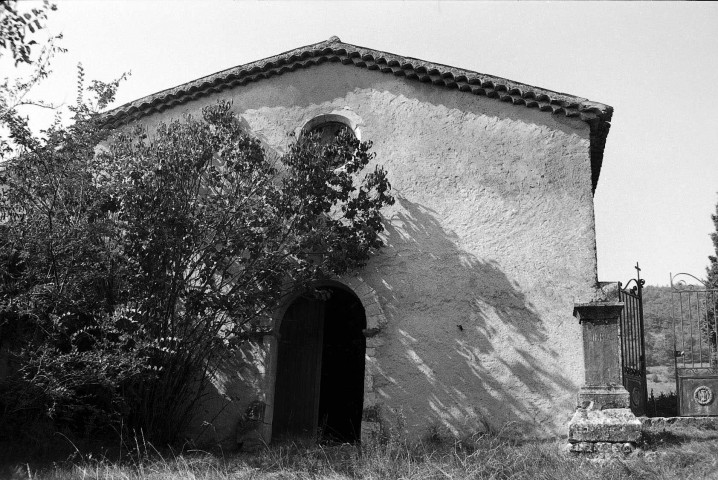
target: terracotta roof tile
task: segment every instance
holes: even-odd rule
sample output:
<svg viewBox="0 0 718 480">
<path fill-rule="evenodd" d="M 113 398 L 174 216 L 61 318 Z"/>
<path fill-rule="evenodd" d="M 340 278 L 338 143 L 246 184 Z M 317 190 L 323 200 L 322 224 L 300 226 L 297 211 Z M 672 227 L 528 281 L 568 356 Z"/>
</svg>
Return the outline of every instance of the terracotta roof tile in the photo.
<svg viewBox="0 0 718 480">
<path fill-rule="evenodd" d="M 502 78 L 467 70 L 344 43 L 337 37 L 332 37 L 326 41 L 298 48 L 267 58 L 218 72 L 175 87 L 158 92 L 128 103 L 106 113 L 105 118 L 108 126 L 116 127 L 147 115 L 165 110 L 197 98 L 274 76 L 328 62 L 336 62 L 405 77 L 409 79 L 483 96 L 549 113 L 578 118 L 590 124 L 591 133 L 592 182 L 595 191 L 600 171 L 605 143 L 613 110 L 610 106 L 579 97 L 532 86 Z"/>
</svg>

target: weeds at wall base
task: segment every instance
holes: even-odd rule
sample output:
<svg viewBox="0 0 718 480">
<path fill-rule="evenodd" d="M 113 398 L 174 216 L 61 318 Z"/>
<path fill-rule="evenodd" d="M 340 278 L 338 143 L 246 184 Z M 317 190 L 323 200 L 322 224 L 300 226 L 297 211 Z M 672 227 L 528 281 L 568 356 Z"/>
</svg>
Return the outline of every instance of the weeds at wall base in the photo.
<svg viewBox="0 0 718 480">
<path fill-rule="evenodd" d="M 652 388 L 647 403 L 646 414 L 651 417 L 673 417 L 678 416 L 677 395 L 675 391 L 667 392 L 669 393 L 660 392 L 658 396 L 655 396 Z"/>
</svg>

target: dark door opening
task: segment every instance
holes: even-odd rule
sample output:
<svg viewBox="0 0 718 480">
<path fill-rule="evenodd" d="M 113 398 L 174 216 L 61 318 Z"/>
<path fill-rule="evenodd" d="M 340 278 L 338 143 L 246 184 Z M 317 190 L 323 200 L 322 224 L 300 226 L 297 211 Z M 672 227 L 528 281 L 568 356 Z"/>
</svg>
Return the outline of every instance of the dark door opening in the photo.
<svg viewBox="0 0 718 480">
<path fill-rule="evenodd" d="M 344 290 L 333 289 L 332 295 L 326 303 L 323 342 L 323 354 L 321 374 L 321 387 L 319 403 L 319 425 L 322 438 L 346 442 L 355 442 L 359 440 L 363 407 L 365 357 L 366 340 L 362 332 L 366 325 L 365 312 L 360 302 L 355 296 Z"/>
<path fill-rule="evenodd" d="M 349 442 L 359 442 L 363 407 L 365 338 L 363 334 L 366 322 L 364 309 L 357 297 L 345 290 L 333 287 L 325 289 L 331 294 L 328 300 L 321 300 L 309 297 L 301 297 L 293 302 L 283 318 L 280 330 L 273 424 L 273 437 L 278 438 L 289 436 L 308 436 L 322 440 Z"/>
</svg>

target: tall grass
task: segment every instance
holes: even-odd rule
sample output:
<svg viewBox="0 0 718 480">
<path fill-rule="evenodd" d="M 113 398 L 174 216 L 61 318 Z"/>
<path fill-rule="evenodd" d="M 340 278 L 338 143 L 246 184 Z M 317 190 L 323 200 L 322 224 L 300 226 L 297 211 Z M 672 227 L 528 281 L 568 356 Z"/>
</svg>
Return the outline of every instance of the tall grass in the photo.
<svg viewBox="0 0 718 480">
<path fill-rule="evenodd" d="M 564 440 L 517 442 L 494 435 L 479 435 L 460 441 L 433 435 L 416 444 L 393 440 L 366 445 L 306 445 L 291 442 L 271 446 L 256 454 L 188 451 L 181 453 L 159 452 L 138 440 L 135 450 L 126 454 L 121 461 L 111 461 L 105 457 L 97 458 L 79 453 L 73 459 L 41 467 L 26 463 L 11 465 L 0 471 L 0 478 L 61 480 L 88 479 L 164 480 L 175 479 L 211 480 L 248 479 L 404 479 L 408 480 L 441 479 L 572 479 L 669 479 L 682 478 L 701 479 L 718 478 L 718 439 L 688 440 L 679 436 L 655 434 L 648 438 L 644 453 L 621 459 L 596 460 L 564 453 Z"/>
</svg>

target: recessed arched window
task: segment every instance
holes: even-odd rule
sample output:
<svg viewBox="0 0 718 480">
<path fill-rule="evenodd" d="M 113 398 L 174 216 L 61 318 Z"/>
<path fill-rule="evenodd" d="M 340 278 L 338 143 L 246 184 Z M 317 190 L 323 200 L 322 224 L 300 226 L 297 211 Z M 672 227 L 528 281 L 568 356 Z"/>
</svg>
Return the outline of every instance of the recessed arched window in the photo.
<svg viewBox="0 0 718 480">
<path fill-rule="evenodd" d="M 332 142 L 341 132 L 349 132 L 354 138 L 358 138 L 356 130 L 349 119 L 340 115 L 334 114 L 328 114 L 315 117 L 306 123 L 302 129 L 302 134 L 311 134 L 315 133 L 319 135 L 320 141 L 325 144 Z"/>
<path fill-rule="evenodd" d="M 343 132 L 349 132 L 353 137 L 354 134 L 350 127 L 343 123 L 334 121 L 329 121 L 331 122 L 322 123 L 311 129 L 308 133 L 313 134 L 318 134 L 321 143 L 326 144 L 330 143 Z"/>
</svg>

